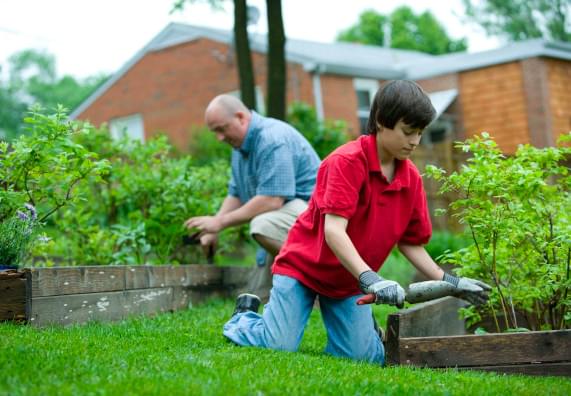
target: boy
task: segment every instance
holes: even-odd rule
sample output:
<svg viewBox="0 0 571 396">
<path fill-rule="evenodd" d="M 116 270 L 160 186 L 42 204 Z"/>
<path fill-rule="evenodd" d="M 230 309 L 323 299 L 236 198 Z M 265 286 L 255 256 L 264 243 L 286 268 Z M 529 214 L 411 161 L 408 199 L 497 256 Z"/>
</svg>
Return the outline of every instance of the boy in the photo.
<svg viewBox="0 0 571 396">
<path fill-rule="evenodd" d="M 377 92 L 369 117 L 367 135 L 341 146 L 325 159 L 319 169 L 316 186 L 307 210 L 302 213 L 292 228 L 273 266 L 273 288 L 262 316 L 257 314 L 259 299 L 251 294 L 238 296 L 235 314 L 224 326 L 223 334 L 237 345 L 296 351 L 317 295 L 322 316 L 328 335 L 327 354 L 384 364 L 384 347 L 375 326 L 370 305 L 357 305 L 363 294 L 374 294 L 374 302 L 400 306 L 404 304 L 405 292 L 397 282 L 383 279 L 376 273 L 395 245 L 414 266 L 430 279 L 448 281 L 466 294 L 485 295 L 484 284 L 444 273 L 422 247 L 431 239 L 431 225 L 421 175 L 408 158 L 419 144 L 423 130 L 434 119 L 435 111 L 428 97 L 415 82 L 399 80 L 389 82 Z"/>
</svg>

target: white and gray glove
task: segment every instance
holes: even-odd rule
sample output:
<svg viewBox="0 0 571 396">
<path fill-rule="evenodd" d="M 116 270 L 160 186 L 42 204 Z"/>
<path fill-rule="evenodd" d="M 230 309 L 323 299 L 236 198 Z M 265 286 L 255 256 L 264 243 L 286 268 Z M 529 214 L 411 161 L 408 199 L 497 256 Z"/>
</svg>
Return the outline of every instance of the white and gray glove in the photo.
<svg viewBox="0 0 571 396">
<path fill-rule="evenodd" d="M 365 294 L 373 294 L 375 297 L 375 304 L 387 304 L 396 306 L 400 308 L 404 307 L 405 291 L 397 282 L 389 280 L 385 280 L 376 273 L 368 269 L 359 275 L 359 284 L 361 291 Z"/>
<path fill-rule="evenodd" d="M 445 273 L 442 280 L 451 284 L 456 288 L 456 290 L 453 295 L 467 301 L 472 304 L 477 306 L 485 304 L 489 298 L 488 292 L 493 288 L 485 283 L 478 280 L 463 277 L 461 278 Z"/>
</svg>

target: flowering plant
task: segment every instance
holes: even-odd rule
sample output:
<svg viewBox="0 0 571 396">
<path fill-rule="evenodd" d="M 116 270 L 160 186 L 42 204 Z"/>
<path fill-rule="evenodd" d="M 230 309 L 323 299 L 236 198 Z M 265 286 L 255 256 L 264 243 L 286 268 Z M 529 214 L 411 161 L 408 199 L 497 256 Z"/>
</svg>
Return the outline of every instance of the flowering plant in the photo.
<svg viewBox="0 0 571 396">
<path fill-rule="evenodd" d="M 0 264 L 10 266 L 18 265 L 27 252 L 28 247 L 32 240 L 34 235 L 34 231 L 38 224 L 36 208 L 29 204 L 25 204 L 25 211 L 17 210 L 14 215 L 1 222 L 0 223 Z"/>
</svg>

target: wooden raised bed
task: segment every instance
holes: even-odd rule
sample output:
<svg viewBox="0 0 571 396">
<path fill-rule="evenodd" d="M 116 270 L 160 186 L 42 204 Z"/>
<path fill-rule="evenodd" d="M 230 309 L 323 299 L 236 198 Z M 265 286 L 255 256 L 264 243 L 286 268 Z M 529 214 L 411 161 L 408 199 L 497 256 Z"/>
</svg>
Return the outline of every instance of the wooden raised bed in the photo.
<svg viewBox="0 0 571 396">
<path fill-rule="evenodd" d="M 0 320 L 20 321 L 37 326 L 53 324 L 64 324 L 82 323 L 94 320 L 101 321 L 120 320 L 132 315 L 157 313 L 184 309 L 209 297 L 218 296 L 234 297 L 238 289 L 245 285 L 251 269 L 242 267 L 218 267 L 210 265 L 182 265 L 178 266 L 97 266 L 38 268 L 0 272 Z"/>
<path fill-rule="evenodd" d="M 459 319 L 457 310 L 465 304 L 452 296 L 420 304 L 408 309 L 389 315 L 387 323 L 387 338 L 385 343 L 387 351 L 387 363 L 422 367 L 441 368 L 452 368 L 489 371 L 518 374 L 536 375 L 571 376 L 571 330 L 526 332 L 522 333 L 493 333 L 482 335 L 466 335 L 464 321 Z"/>
</svg>

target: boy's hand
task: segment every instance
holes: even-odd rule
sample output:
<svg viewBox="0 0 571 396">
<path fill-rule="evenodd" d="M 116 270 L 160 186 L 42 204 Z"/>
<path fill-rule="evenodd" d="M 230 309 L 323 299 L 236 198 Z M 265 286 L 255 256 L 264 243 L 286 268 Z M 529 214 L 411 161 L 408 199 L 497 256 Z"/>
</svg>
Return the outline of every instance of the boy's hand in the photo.
<svg viewBox="0 0 571 396">
<path fill-rule="evenodd" d="M 453 294 L 457 297 L 465 300 L 476 306 L 485 304 L 489 298 L 488 293 L 493 288 L 485 283 L 478 280 L 463 277 L 461 278 L 445 273 L 442 280 L 451 284 L 457 289 L 457 292 Z"/>
<path fill-rule="evenodd" d="M 383 279 L 377 273 L 370 271 L 365 271 L 359 275 L 359 285 L 364 294 L 373 294 L 375 298 L 374 302 L 377 304 L 387 304 L 396 306 L 400 308 L 404 307 L 405 291 L 397 282 Z"/>
</svg>

